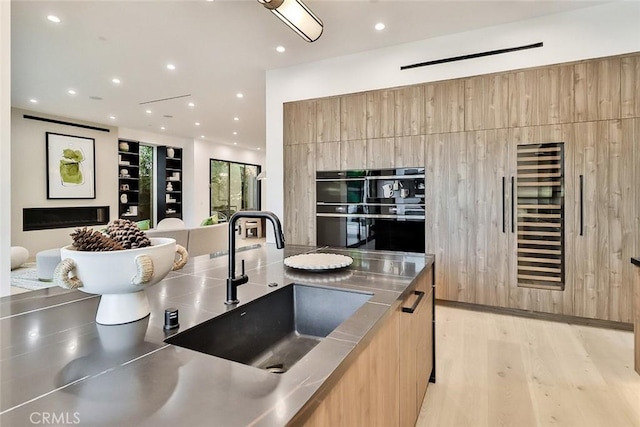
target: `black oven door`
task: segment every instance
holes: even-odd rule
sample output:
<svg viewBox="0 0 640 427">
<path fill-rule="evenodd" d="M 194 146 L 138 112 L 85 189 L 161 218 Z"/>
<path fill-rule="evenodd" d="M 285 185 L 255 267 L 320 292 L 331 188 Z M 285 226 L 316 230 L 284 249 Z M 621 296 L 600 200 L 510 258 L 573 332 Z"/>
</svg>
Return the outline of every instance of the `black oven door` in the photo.
<svg viewBox="0 0 640 427">
<path fill-rule="evenodd" d="M 325 216 L 322 214 L 318 214 L 316 223 L 317 239 L 317 245 L 322 246 L 360 248 L 366 248 L 368 243 L 366 220 L 362 217 L 350 215 L 335 215 Z"/>
<path fill-rule="evenodd" d="M 425 253 L 425 225 L 424 220 L 410 220 L 383 218 L 367 218 L 368 228 L 367 233 L 369 241 L 369 247 L 378 250 L 383 250 L 413 252 Z"/>
<path fill-rule="evenodd" d="M 343 203 L 347 204 L 362 203 L 365 197 L 366 188 L 366 182 L 363 171 L 359 176 L 356 172 L 346 171 L 348 172 L 318 172 L 316 180 L 316 201 L 319 203 Z"/>
</svg>

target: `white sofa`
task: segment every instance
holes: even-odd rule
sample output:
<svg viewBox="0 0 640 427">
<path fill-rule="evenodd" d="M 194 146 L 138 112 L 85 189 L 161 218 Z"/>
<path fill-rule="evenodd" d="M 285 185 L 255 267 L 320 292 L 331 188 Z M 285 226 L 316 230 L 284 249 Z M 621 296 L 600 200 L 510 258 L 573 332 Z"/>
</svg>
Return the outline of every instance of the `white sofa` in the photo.
<svg viewBox="0 0 640 427">
<path fill-rule="evenodd" d="M 191 228 L 170 230 L 166 229 L 160 230 L 154 229 L 145 231 L 148 237 L 167 237 L 176 239 L 176 242 L 186 248 L 189 255 L 191 257 L 228 250 L 228 223 L 221 223 L 216 225 L 204 226 L 199 226 Z"/>
</svg>

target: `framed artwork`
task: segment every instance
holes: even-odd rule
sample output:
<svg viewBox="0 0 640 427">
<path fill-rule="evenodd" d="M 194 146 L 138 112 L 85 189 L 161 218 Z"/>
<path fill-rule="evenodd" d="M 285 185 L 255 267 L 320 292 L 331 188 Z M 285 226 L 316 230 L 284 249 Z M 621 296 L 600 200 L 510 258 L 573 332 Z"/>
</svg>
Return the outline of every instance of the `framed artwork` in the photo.
<svg viewBox="0 0 640 427">
<path fill-rule="evenodd" d="M 46 132 L 47 180 L 47 199 L 95 199 L 95 139 Z"/>
</svg>

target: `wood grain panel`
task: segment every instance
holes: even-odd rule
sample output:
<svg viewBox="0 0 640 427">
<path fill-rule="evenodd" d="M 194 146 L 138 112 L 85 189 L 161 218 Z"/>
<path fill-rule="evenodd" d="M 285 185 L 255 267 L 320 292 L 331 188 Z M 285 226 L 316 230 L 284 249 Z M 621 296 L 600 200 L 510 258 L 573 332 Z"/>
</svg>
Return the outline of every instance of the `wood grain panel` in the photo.
<svg viewBox="0 0 640 427">
<path fill-rule="evenodd" d="M 341 116 L 340 129 L 340 141 L 358 140 L 362 140 L 366 138 L 367 108 L 367 93 L 359 93 L 357 94 L 345 95 L 340 98 L 340 112 Z"/>
<path fill-rule="evenodd" d="M 508 92 L 509 82 L 508 75 L 504 74 L 481 76 L 465 80 L 465 130 L 474 130 L 504 128 L 508 126 L 509 119 L 508 98 L 509 94 Z"/>
<path fill-rule="evenodd" d="M 634 55 L 621 58 L 621 114 L 622 118 L 635 118 L 640 117 L 640 55 Z"/>
<path fill-rule="evenodd" d="M 377 138 L 394 137 L 395 133 L 395 90 L 378 90 L 366 93 L 367 100 L 366 127 L 366 136 L 368 139 Z"/>
<path fill-rule="evenodd" d="M 395 139 L 392 137 L 390 138 L 367 139 L 366 144 L 366 169 L 376 169 L 395 168 Z"/>
<path fill-rule="evenodd" d="M 441 299 L 456 300 L 455 292 L 450 292 L 447 272 L 450 264 L 450 253 L 446 252 L 447 237 L 446 236 L 448 223 L 447 212 L 447 193 L 449 184 L 445 178 L 447 164 L 445 155 L 446 151 L 444 135 L 440 134 L 425 135 L 425 183 L 438 183 L 438 185 L 425 185 L 425 205 L 430 207 L 425 211 L 425 252 L 435 254 L 436 264 L 436 298 Z"/>
<path fill-rule="evenodd" d="M 485 108 L 484 91 L 485 77 L 481 76 L 465 79 L 465 131 L 480 130 L 485 129 L 485 123 L 484 114 Z"/>
<path fill-rule="evenodd" d="M 425 130 L 427 134 L 434 133 L 456 132 L 464 130 L 464 108 L 465 102 L 464 79 L 429 84 L 425 85 Z"/>
<path fill-rule="evenodd" d="M 340 97 L 330 97 L 316 100 L 316 142 L 329 142 L 340 141 Z"/>
<path fill-rule="evenodd" d="M 425 134 L 424 115 L 425 108 L 424 93 L 424 85 L 414 85 L 396 89 L 395 94 L 395 136 L 406 136 L 421 135 Z"/>
<path fill-rule="evenodd" d="M 325 142 L 316 144 L 316 171 L 333 171 L 340 170 L 340 142 Z"/>
<path fill-rule="evenodd" d="M 559 66 L 545 67 L 537 70 L 538 88 L 538 112 L 540 124 L 571 123 L 574 118 L 574 98 L 573 65 L 567 65 L 565 66 Z"/>
<path fill-rule="evenodd" d="M 307 144 L 315 142 L 316 131 L 315 124 L 315 101 L 298 101 L 300 102 L 285 103 L 283 106 L 284 128 L 283 133 L 285 146 L 297 144 Z"/>
<path fill-rule="evenodd" d="M 291 244 L 310 245 L 315 245 L 316 238 L 315 231 L 315 144 L 298 144 L 284 147 L 284 226 L 287 242 Z"/>
<path fill-rule="evenodd" d="M 590 121 L 620 118 L 621 109 L 620 104 L 621 95 L 620 70 L 620 58 L 616 57 L 579 63 L 574 65 L 575 121 Z"/>
<path fill-rule="evenodd" d="M 425 163 L 424 150 L 424 145 L 425 135 L 417 135 L 413 136 L 395 137 L 395 167 L 424 167 Z"/>
<path fill-rule="evenodd" d="M 367 164 L 367 144 L 366 140 L 357 140 L 353 141 L 344 141 L 340 143 L 340 158 L 341 170 L 354 169 L 365 169 Z"/>
<path fill-rule="evenodd" d="M 509 74 L 509 122 L 511 127 L 533 126 L 539 124 L 539 112 L 537 70 L 526 70 Z"/>
</svg>

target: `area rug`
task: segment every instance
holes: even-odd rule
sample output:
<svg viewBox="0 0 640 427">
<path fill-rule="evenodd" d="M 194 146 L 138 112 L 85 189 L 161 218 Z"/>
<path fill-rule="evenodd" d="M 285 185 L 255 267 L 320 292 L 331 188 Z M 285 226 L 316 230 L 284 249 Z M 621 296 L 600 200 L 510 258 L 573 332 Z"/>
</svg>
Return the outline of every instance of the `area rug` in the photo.
<svg viewBox="0 0 640 427">
<path fill-rule="evenodd" d="M 11 271 L 11 286 L 32 290 L 37 290 L 57 286 L 52 282 L 45 282 L 38 280 L 36 266 L 35 262 L 31 263 L 24 263 L 21 267 Z"/>
</svg>

